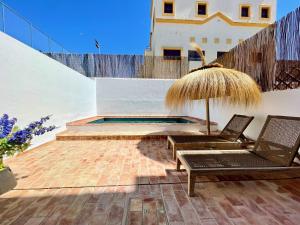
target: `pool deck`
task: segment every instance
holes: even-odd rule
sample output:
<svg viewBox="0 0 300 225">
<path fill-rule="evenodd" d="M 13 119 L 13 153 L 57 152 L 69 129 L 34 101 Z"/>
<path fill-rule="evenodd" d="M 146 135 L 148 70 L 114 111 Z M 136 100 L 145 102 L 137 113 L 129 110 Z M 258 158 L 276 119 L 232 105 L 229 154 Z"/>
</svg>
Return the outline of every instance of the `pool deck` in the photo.
<svg viewBox="0 0 300 225">
<path fill-rule="evenodd" d="M 202 224 L 206 225 L 227 224 L 268 224 L 272 225 L 281 224 L 299 224 L 300 216 L 300 179 L 298 174 L 286 173 L 270 175 L 258 174 L 254 176 L 204 176 L 199 178 L 195 191 L 197 196 L 190 199 L 187 195 L 187 175 L 185 171 L 177 172 L 175 168 L 175 163 L 172 159 L 172 152 L 166 148 L 166 140 L 103 140 L 99 141 L 54 141 L 5 161 L 13 170 L 18 180 L 18 186 L 12 191 L 0 196 L 0 225 L 24 224 L 29 225 L 74 224 L 127 225 L 185 225 Z"/>
<path fill-rule="evenodd" d="M 101 116 L 93 117 L 71 122 L 67 124 L 67 130 L 57 134 L 57 140 L 99 140 L 112 139 L 116 140 L 123 139 L 159 139 L 164 138 L 169 135 L 178 135 L 182 136 L 187 135 L 202 135 L 206 128 L 206 121 L 198 119 L 192 117 L 176 116 L 119 116 L 111 117 Z M 187 124 L 149 123 L 136 123 L 132 124 L 128 123 L 97 124 L 91 124 L 90 122 L 100 119 L 105 118 L 148 118 L 146 117 L 155 118 L 180 118 L 188 120 L 195 122 L 191 124 Z M 217 123 L 211 122 L 211 131 L 217 131 Z"/>
</svg>

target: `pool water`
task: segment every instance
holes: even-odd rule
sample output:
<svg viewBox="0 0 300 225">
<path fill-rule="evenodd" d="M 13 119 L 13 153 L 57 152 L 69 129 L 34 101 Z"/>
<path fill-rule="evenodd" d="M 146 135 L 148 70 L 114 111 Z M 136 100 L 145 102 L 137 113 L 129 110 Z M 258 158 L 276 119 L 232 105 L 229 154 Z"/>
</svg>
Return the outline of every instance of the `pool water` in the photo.
<svg viewBox="0 0 300 225">
<path fill-rule="evenodd" d="M 129 124 L 136 123 L 161 123 L 159 124 L 164 123 L 180 124 L 184 124 L 193 123 L 192 121 L 181 118 L 102 118 L 104 119 L 99 119 L 88 123 L 91 124 L 100 124 L 119 123 L 131 123 Z"/>
</svg>

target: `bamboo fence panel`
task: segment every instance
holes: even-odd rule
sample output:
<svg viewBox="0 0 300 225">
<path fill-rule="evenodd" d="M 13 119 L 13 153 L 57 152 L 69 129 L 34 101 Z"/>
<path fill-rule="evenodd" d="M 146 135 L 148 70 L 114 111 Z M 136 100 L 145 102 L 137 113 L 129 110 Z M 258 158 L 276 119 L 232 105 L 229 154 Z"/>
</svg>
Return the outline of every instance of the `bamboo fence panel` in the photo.
<svg viewBox="0 0 300 225">
<path fill-rule="evenodd" d="M 180 59 L 176 60 L 165 59 L 164 57 L 159 57 L 145 56 L 145 59 L 143 67 L 143 71 L 140 75 L 140 78 L 144 78 L 163 79 L 176 79 L 180 78 L 185 75 L 189 72 L 189 65 L 188 58 L 186 57 L 181 57 Z"/>
<path fill-rule="evenodd" d="M 300 8 L 298 8 L 293 12 L 292 12 L 282 19 L 243 42 L 221 57 L 218 58 L 215 62 L 222 64 L 226 67 L 235 69 L 246 73 L 253 77 L 261 87 L 262 91 L 281 90 L 299 88 L 300 86 Z"/>
<path fill-rule="evenodd" d="M 189 72 L 189 62 L 187 57 L 183 57 L 176 59 L 167 59 L 163 57 L 157 56 L 129 55 L 110 55 L 88 54 L 75 54 L 53 53 L 47 53 L 48 56 L 60 62 L 78 72 L 88 77 L 101 77 L 124 78 L 137 78 L 160 79 L 177 79 L 185 75 Z"/>
</svg>

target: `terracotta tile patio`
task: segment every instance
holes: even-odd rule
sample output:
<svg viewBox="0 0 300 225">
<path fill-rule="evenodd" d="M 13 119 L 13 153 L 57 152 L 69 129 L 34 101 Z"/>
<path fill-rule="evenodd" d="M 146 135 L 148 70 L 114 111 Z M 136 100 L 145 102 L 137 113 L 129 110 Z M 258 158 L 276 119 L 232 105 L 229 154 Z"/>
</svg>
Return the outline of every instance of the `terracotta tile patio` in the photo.
<svg viewBox="0 0 300 225">
<path fill-rule="evenodd" d="M 296 178 L 295 174 L 283 174 L 274 176 L 258 175 L 254 177 L 247 176 L 239 177 L 201 177 L 196 187 L 196 197 L 192 198 L 187 197 L 186 173 L 174 171 L 175 164 L 172 160 L 171 151 L 166 149 L 166 142 L 162 140 L 105 140 L 101 141 L 55 141 L 21 155 L 6 162 L 14 171 L 18 179 L 18 185 L 15 190 L 0 196 L 0 224 L 113 224 L 169 224 L 173 225 L 194 224 L 299 224 L 300 200 L 300 178 Z"/>
</svg>

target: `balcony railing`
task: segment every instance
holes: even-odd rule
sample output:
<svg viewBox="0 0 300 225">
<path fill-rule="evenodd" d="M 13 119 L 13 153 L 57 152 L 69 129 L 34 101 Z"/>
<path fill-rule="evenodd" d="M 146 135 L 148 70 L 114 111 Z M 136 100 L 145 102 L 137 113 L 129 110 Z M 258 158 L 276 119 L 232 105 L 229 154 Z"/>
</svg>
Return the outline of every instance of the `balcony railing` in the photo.
<svg viewBox="0 0 300 225">
<path fill-rule="evenodd" d="M 63 53 L 69 53 L 63 46 L 41 31 L 25 18 L 14 10 L 8 6 L 4 3 L 0 1 L 0 31 L 1 31 L 26 44 L 37 50 L 42 52 Z"/>
</svg>

